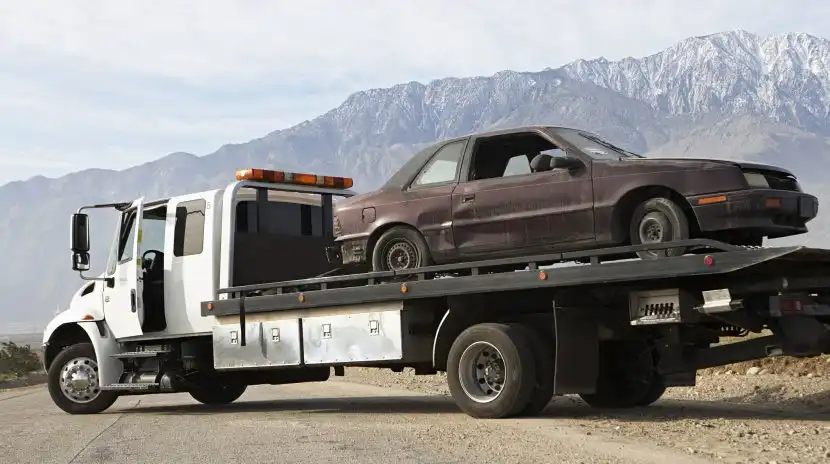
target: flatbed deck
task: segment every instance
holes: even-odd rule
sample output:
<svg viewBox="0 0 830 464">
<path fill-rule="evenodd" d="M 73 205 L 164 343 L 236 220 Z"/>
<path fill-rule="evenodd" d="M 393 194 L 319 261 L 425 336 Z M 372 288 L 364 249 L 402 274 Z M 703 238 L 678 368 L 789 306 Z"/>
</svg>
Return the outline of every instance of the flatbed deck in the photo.
<svg viewBox="0 0 830 464">
<path fill-rule="evenodd" d="M 693 285 L 703 290 L 715 283 L 721 289 L 726 275 L 732 292 L 752 291 L 830 289 L 830 250 L 794 246 L 768 248 L 735 246 L 712 240 L 695 239 L 667 244 L 618 247 L 579 252 L 547 254 L 511 259 L 500 259 L 434 266 L 399 272 L 376 272 L 324 277 L 220 289 L 218 293 L 228 297 L 202 303 L 202 315 L 222 316 L 345 305 L 536 289 L 571 288 L 601 285 L 607 287 L 617 285 L 648 287 Z M 649 260 L 641 259 L 602 261 L 607 257 L 643 250 L 657 250 L 680 246 L 688 246 L 695 254 Z M 558 267 L 554 266 L 579 261 L 588 262 Z"/>
</svg>

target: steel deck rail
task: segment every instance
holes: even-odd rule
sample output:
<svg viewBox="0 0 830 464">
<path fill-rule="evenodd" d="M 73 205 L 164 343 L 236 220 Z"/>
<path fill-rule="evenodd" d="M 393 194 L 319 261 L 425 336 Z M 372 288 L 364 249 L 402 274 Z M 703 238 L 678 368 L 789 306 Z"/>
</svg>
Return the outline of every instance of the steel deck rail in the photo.
<svg viewBox="0 0 830 464">
<path fill-rule="evenodd" d="M 390 301 L 540 288 L 567 287 L 612 283 L 635 282 L 704 275 L 724 274 L 786 256 L 802 250 L 824 257 L 823 261 L 830 263 L 830 251 L 806 249 L 800 246 L 768 248 L 735 246 L 712 240 L 696 239 L 669 243 L 608 248 L 581 252 L 559 253 L 517 258 L 488 260 L 426 267 L 404 271 L 376 272 L 315 278 L 221 289 L 217 293 L 229 294 L 229 298 L 202 302 L 201 313 L 206 316 L 241 315 L 251 313 Z M 678 247 L 710 249 L 714 252 L 705 255 L 693 254 L 649 260 L 634 259 L 602 262 L 600 258 L 620 255 L 642 250 L 658 250 Z M 557 268 L 539 269 L 541 265 L 588 259 L 589 263 Z M 486 273 L 488 269 L 523 265 L 528 269 Z M 443 275 L 455 273 L 454 277 L 444 278 Z"/>
</svg>

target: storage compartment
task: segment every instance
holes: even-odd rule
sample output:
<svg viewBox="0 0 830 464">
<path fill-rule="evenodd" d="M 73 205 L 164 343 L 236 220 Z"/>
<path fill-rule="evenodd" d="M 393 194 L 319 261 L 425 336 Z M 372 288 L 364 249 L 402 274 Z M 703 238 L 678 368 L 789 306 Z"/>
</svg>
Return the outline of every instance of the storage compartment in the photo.
<svg viewBox="0 0 830 464">
<path fill-rule="evenodd" d="M 375 361 L 403 360 L 402 327 L 401 310 L 390 309 L 370 312 L 304 317 L 302 321 L 303 331 L 303 346 L 306 364 L 329 364 Z"/>
<path fill-rule="evenodd" d="M 213 327 L 213 348 L 214 368 L 218 370 L 260 367 L 289 366 L 298 366 L 301 362 L 301 345 L 299 320 L 295 317 L 286 319 L 258 322 L 250 322 L 245 324 L 246 346 L 241 346 L 241 333 L 239 324 L 218 325 Z"/>
</svg>

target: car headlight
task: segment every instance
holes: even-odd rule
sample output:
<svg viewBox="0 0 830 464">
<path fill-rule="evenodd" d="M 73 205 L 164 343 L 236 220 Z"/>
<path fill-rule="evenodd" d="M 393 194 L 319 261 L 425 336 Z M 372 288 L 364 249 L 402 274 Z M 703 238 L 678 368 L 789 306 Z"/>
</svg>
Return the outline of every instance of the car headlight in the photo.
<svg viewBox="0 0 830 464">
<path fill-rule="evenodd" d="M 750 188 L 769 188 L 769 184 L 766 178 L 763 174 L 755 173 L 746 173 L 745 171 L 744 176 Z"/>
</svg>

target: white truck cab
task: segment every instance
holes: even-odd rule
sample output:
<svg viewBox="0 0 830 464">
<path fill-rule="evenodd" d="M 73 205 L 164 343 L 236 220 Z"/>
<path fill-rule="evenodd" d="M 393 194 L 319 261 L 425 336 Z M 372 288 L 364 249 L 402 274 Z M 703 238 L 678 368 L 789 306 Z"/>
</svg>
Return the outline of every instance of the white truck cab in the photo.
<svg viewBox="0 0 830 464">
<path fill-rule="evenodd" d="M 85 206 L 77 210 L 70 221 L 73 268 L 88 282 L 72 296 L 68 309 L 60 313 L 47 326 L 43 335 L 44 365 L 49 373 L 49 389 L 55 404 L 70 413 L 96 412 L 108 408 L 119 394 L 146 390 L 147 382 L 134 381 L 139 377 L 163 383 L 161 368 L 143 377 L 140 376 L 125 380 L 125 358 L 163 357 L 171 341 L 193 340 L 209 336 L 217 318 L 201 315 L 200 302 L 224 297 L 217 294 L 217 288 L 311 277 L 333 270 L 326 256 L 326 247 L 332 240 L 332 205 L 335 198 L 353 196 L 351 178 L 251 169 L 237 171 L 237 180 L 223 188 L 146 202 L 143 197 L 131 202 Z M 88 209 L 114 209 L 119 213 L 106 270 L 95 278 L 83 274 L 90 269 Z M 175 362 L 183 362 L 180 353 Z M 154 342 L 155 350 L 147 351 Z"/>
</svg>

